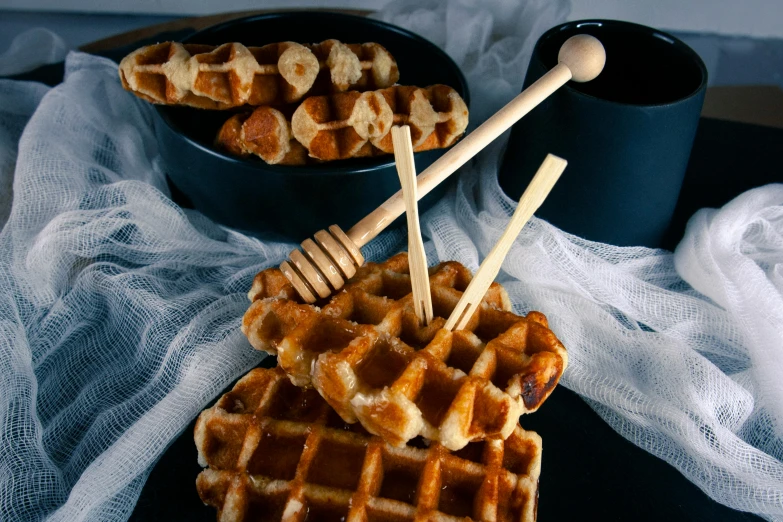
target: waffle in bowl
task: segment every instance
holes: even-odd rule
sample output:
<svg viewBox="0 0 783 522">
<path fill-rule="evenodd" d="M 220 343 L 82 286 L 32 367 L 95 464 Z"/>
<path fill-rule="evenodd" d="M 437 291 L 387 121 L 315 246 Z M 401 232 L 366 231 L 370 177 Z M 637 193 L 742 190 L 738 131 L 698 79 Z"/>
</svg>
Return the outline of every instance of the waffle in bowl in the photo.
<svg viewBox="0 0 783 522">
<path fill-rule="evenodd" d="M 495 439 L 472 443 L 454 454 L 438 443 L 428 445 L 419 439 L 401 448 L 393 447 L 355 425 L 346 424 L 314 390 L 294 387 L 280 368 L 258 369 L 251 371 L 212 407 L 202 412 L 197 421 L 194 434 L 202 470 L 196 482 L 198 492 L 203 502 L 218 508 L 218 521 L 269 520 L 297 521 L 344 520 L 351 522 L 452 520 L 511 521 L 535 521 L 541 458 L 541 437 L 516 425 L 507 439 Z"/>
<path fill-rule="evenodd" d="M 324 96 L 311 96 L 303 100 L 292 116 L 291 122 L 292 134 L 308 151 L 311 157 L 325 161 L 393 153 L 393 149 L 390 130 L 393 125 L 409 125 L 414 151 L 422 151 L 451 146 L 465 132 L 468 122 L 468 109 L 464 101 L 454 89 L 445 85 L 435 85 L 424 88 L 420 87 L 395 85 L 384 89 L 360 93 L 351 91 Z"/>
<path fill-rule="evenodd" d="M 418 435 L 437 441 L 453 451 L 465 447 L 469 442 L 495 437 L 507 438 L 514 430 L 520 414 L 535 411 L 552 392 L 568 363 L 567 353 L 541 313 L 531 311 L 525 318 L 510 312 L 511 305 L 505 290 L 497 282 L 491 285 L 480 306 L 464 330 L 451 332 L 442 328 L 473 275 L 457 262 L 444 262 L 430 269 L 430 284 L 435 317 L 428 327 L 421 327 L 413 309 L 407 254 L 401 253 L 380 264 L 366 263 L 347 283 L 342 291 L 316 306 L 303 304 L 285 277 L 275 268 L 257 274 L 249 295 L 252 302 L 243 319 L 242 330 L 255 348 L 278 355 L 278 362 L 296 386 L 313 386 L 347 423 L 359 422 L 370 432 L 399 447 Z"/>
<path fill-rule="evenodd" d="M 236 114 L 230 117 L 222 126 L 215 140 L 215 146 L 226 151 L 235 156 L 244 157 L 254 154 L 260 157 L 268 164 L 291 165 L 303 165 L 307 163 L 307 150 L 291 136 L 290 124 L 281 111 L 270 107 L 260 107 L 249 114 Z"/>
<path fill-rule="evenodd" d="M 369 90 L 392 86 L 400 78 L 396 62 L 388 51 L 377 43 L 344 44 L 336 40 L 328 40 L 319 44 L 305 45 L 292 42 L 273 43 L 260 47 L 247 47 L 239 43 L 228 43 L 218 46 L 169 42 L 142 47 L 124 57 L 118 68 L 123 87 L 146 100 L 157 104 L 182 105 L 206 109 L 225 109 L 247 105 L 255 106 L 284 104 L 298 101 L 308 94 L 321 94 L 349 90 Z"/>
<path fill-rule="evenodd" d="M 391 126 L 406 124 L 410 127 L 415 152 L 451 146 L 464 132 L 468 122 L 468 109 L 456 90 L 444 85 L 437 85 L 426 88 L 396 85 L 390 88 L 360 93 L 353 91 L 307 98 L 297 108 L 289 120 L 282 111 L 269 107 L 259 107 L 250 115 L 235 115 L 228 119 L 219 131 L 215 143 L 217 147 L 239 156 L 256 154 L 270 164 L 302 165 L 306 163 L 306 156 L 301 153 L 303 146 L 311 159 L 323 161 L 392 154 Z"/>
</svg>

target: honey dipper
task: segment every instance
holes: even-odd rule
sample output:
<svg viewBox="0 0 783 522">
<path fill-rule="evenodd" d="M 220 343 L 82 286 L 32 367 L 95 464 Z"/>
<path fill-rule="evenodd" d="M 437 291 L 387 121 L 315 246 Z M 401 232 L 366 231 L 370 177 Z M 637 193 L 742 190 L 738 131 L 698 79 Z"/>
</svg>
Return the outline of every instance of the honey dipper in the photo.
<svg viewBox="0 0 783 522">
<path fill-rule="evenodd" d="M 586 83 L 599 75 L 606 61 L 605 49 L 597 39 L 588 35 L 577 35 L 570 38 L 561 46 L 558 56 L 558 64 L 458 143 L 425 170 L 417 176 L 418 198 L 422 198 L 440 183 L 550 95 L 570 80 Z M 398 191 L 379 207 L 357 223 L 346 234 L 335 224 L 314 234 L 314 240 L 308 239 L 301 243 L 302 251 L 294 249 L 288 259 L 280 265 L 280 269 L 305 302 L 312 303 L 318 299 L 328 297 L 334 291 L 339 290 L 365 261 L 360 249 L 375 237 L 405 211 L 405 206 L 402 191 Z"/>
</svg>

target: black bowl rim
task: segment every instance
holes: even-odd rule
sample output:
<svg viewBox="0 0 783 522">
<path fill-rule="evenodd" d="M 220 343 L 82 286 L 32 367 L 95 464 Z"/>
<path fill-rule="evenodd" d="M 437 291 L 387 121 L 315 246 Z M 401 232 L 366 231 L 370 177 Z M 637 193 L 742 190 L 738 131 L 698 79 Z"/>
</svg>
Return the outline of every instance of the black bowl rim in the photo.
<svg viewBox="0 0 783 522">
<path fill-rule="evenodd" d="M 191 146 L 227 162 L 240 165 L 246 168 L 261 171 L 300 176 L 315 175 L 322 176 L 360 174 L 389 168 L 395 165 L 393 156 L 364 159 L 364 164 L 355 165 L 355 159 L 336 162 L 326 162 L 322 165 L 298 166 L 288 166 L 268 164 L 259 159 L 234 157 L 202 144 L 176 129 L 165 110 L 172 108 L 165 105 L 155 105 L 156 112 L 169 130 Z M 466 105 L 470 108 L 470 94 L 468 84 L 463 72 L 453 59 L 436 44 L 413 32 L 390 23 L 367 17 L 329 11 L 277 11 L 275 12 L 253 15 L 227 21 L 204 28 L 184 38 L 183 43 L 190 42 L 199 37 L 238 24 L 278 18 L 296 18 L 312 16 L 350 21 L 378 26 L 383 29 L 428 46 L 455 72 L 461 86 L 451 86 L 459 91 Z M 354 164 L 344 164 L 349 161 Z"/>
<path fill-rule="evenodd" d="M 621 29 L 641 31 L 648 36 L 657 38 L 675 47 L 693 59 L 696 66 L 701 71 L 701 82 L 692 92 L 675 100 L 657 103 L 646 103 L 642 104 L 622 102 L 610 100 L 585 93 L 573 87 L 568 83 L 563 87 L 574 95 L 602 102 L 607 104 L 632 107 L 643 107 L 647 109 L 665 108 L 687 101 L 704 93 L 708 82 L 708 72 L 705 64 L 697 52 L 680 39 L 667 32 L 645 25 L 621 20 L 605 19 L 581 19 L 567 22 L 554 26 L 541 35 L 534 48 L 532 58 L 546 70 L 547 66 L 541 58 L 540 47 L 545 40 L 553 37 L 558 33 L 573 29 L 577 29 L 582 26 L 605 26 Z"/>
</svg>

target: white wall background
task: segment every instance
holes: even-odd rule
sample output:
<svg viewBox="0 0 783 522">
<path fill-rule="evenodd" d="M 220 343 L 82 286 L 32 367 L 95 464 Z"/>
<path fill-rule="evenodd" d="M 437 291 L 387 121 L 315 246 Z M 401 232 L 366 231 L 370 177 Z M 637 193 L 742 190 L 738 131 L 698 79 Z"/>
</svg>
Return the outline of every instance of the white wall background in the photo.
<svg viewBox="0 0 783 522">
<path fill-rule="evenodd" d="M 621 19 L 667 30 L 783 38 L 783 0 L 572 0 L 572 8 L 571 19 L 596 18 Z"/>
<path fill-rule="evenodd" d="M 606 18 L 623 19 L 667 30 L 705 32 L 723 34 L 783 38 L 783 0 L 573 0 L 572 19 L 591 18 Z M 311 6 L 330 7 L 352 7 L 372 10 L 382 6 L 389 0 L 272 0 L 268 1 L 250 0 L 132 0 L 120 1 L 94 0 L 0 0 L 0 9 L 46 11 L 104 13 L 124 13 L 186 16 L 255 9 Z"/>
</svg>

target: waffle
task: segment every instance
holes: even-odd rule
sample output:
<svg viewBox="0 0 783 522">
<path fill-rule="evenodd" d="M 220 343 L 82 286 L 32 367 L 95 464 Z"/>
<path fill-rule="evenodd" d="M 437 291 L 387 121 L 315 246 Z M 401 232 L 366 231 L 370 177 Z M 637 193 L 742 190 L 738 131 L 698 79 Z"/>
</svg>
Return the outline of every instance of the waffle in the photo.
<svg viewBox="0 0 783 522">
<path fill-rule="evenodd" d="M 399 74 L 395 59 L 378 43 L 344 44 L 334 40 L 328 40 L 319 44 L 303 45 L 292 42 L 275 43 L 259 47 L 246 47 L 239 43 L 228 43 L 218 46 L 167 42 L 143 47 L 126 56 L 120 63 L 119 74 L 124 88 L 146 100 L 157 104 L 182 105 L 207 109 L 227 109 L 247 104 L 254 106 L 283 104 L 298 101 L 308 94 L 321 94 L 344 91 L 348 89 L 369 90 L 391 86 L 398 80 Z"/>
<path fill-rule="evenodd" d="M 215 141 L 215 146 L 225 150 L 235 156 L 243 157 L 254 154 L 260 157 L 268 164 L 293 165 L 304 165 L 307 161 L 307 152 L 301 144 L 291 137 L 290 125 L 283 114 L 279 111 L 270 107 L 259 107 L 250 114 L 237 114 L 229 118 L 220 129 Z"/>
<path fill-rule="evenodd" d="M 389 153 L 393 153 L 390 129 L 394 125 L 409 125 L 414 152 L 451 146 L 464 132 L 468 123 L 468 110 L 466 104 L 455 90 L 445 85 L 436 85 L 425 88 L 396 85 L 388 88 L 365 92 L 345 92 L 324 96 L 311 96 L 305 99 L 294 112 L 291 122 L 293 136 L 308 149 L 310 156 L 321 160 L 333 160 Z"/>
<path fill-rule="evenodd" d="M 517 425 L 507 440 L 495 439 L 468 445 L 460 452 L 452 453 L 436 442 L 427 446 L 420 439 L 402 448 L 391 447 L 378 437 L 370 435 L 359 426 L 345 424 L 315 391 L 296 388 L 286 379 L 283 370 L 277 369 L 253 369 L 211 408 L 203 411 L 196 423 L 195 437 L 200 465 L 205 467 L 195 482 L 202 501 L 218 509 L 218 522 L 253 520 L 378 522 L 479 520 L 484 521 L 534 521 L 536 517 L 541 456 L 541 439 L 536 433 L 525 431 Z"/>
<path fill-rule="evenodd" d="M 550 329 L 543 313 L 531 312 L 524 318 L 511 313 L 507 294 L 500 284 L 493 283 L 465 330 L 451 332 L 442 328 L 473 275 L 457 262 L 442 263 L 430 269 L 430 284 L 435 318 L 428 327 L 421 327 L 414 313 L 407 256 L 404 252 L 381 264 L 368 263 L 337 293 L 319 307 L 303 304 L 277 268 L 258 273 L 249 294 L 252 303 L 243 318 L 242 329 L 254 347 L 278 355 L 278 362 L 296 386 L 313 386 L 348 424 L 359 421 L 368 431 L 399 447 L 418 435 L 437 441 L 454 451 L 473 441 L 497 436 L 505 438 L 513 431 L 520 414 L 535 411 L 552 392 L 568 362 L 566 350 Z"/>
</svg>

